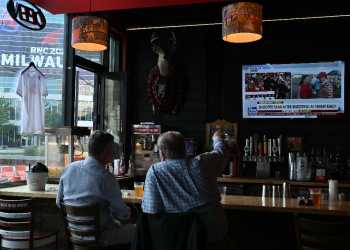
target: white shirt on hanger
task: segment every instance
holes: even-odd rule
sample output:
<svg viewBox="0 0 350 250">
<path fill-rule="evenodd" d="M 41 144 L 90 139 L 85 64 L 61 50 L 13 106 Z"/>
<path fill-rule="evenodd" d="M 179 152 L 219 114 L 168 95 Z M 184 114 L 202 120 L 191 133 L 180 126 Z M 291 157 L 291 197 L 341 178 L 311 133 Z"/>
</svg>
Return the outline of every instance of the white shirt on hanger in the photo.
<svg viewBox="0 0 350 250">
<path fill-rule="evenodd" d="M 45 79 L 43 75 L 38 70 L 32 71 L 28 69 L 22 72 L 19 78 L 16 93 L 23 98 L 22 119 L 22 134 L 41 134 L 45 133 L 45 110 L 46 96 L 48 95 L 47 90 Z"/>
</svg>

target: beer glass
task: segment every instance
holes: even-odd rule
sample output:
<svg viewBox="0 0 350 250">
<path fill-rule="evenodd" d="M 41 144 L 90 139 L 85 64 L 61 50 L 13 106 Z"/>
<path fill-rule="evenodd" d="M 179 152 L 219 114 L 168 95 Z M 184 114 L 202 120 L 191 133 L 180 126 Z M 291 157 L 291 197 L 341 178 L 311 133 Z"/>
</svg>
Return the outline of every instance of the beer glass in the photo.
<svg viewBox="0 0 350 250">
<path fill-rule="evenodd" d="M 142 197 L 143 195 L 144 182 L 134 182 L 135 194 L 135 196 Z"/>
</svg>

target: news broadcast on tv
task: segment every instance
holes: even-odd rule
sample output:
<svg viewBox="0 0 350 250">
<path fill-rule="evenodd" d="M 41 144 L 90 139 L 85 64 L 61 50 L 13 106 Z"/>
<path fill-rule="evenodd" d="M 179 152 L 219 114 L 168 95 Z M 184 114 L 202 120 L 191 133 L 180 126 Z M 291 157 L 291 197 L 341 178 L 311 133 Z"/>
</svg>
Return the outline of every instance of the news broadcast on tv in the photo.
<svg viewBox="0 0 350 250">
<path fill-rule="evenodd" d="M 242 79 L 243 85 L 242 90 L 243 98 L 243 118 L 344 118 L 344 61 L 336 61 L 332 62 L 307 63 L 291 64 L 274 64 L 242 65 Z"/>
</svg>

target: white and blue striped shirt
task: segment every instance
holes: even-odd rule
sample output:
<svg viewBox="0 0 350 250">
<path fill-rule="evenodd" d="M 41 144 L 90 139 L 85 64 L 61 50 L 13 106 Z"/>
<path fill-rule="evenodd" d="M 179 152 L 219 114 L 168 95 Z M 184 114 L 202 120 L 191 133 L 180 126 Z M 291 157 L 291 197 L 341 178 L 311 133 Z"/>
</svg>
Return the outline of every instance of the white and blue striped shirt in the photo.
<svg viewBox="0 0 350 250">
<path fill-rule="evenodd" d="M 121 222 L 126 221 L 130 216 L 130 208 L 124 203 L 118 182 L 114 176 L 106 170 L 98 160 L 88 156 L 85 160 L 74 162 L 68 165 L 62 172 L 60 179 L 59 187 L 56 202 L 57 206 L 60 207 L 60 198 L 68 205 L 77 206 L 83 206 L 95 204 L 99 204 L 100 230 L 107 228 L 112 228 L 114 225 L 114 218 Z M 81 217 L 82 220 L 85 219 Z"/>
<path fill-rule="evenodd" d="M 163 213 L 180 213 L 190 211 L 196 212 L 199 216 L 206 228 L 207 236 L 207 242 L 211 243 L 223 239 L 227 232 L 228 226 L 227 220 L 220 203 L 220 195 L 217 182 L 217 176 L 222 172 L 226 165 L 229 155 L 229 148 L 227 142 L 219 137 L 214 138 L 214 148 L 211 152 L 202 154 L 192 159 L 171 159 L 157 163 L 152 165 L 148 171 L 145 182 L 142 205 L 143 212 L 152 214 Z"/>
</svg>

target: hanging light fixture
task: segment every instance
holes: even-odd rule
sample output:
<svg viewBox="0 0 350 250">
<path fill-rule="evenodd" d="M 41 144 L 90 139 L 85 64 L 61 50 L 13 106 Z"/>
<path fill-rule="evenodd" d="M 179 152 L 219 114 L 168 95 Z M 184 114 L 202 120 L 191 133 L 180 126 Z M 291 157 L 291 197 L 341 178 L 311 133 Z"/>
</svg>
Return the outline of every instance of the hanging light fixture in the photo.
<svg viewBox="0 0 350 250">
<path fill-rule="evenodd" d="M 108 43 L 108 22 L 104 19 L 99 17 L 93 16 L 78 16 L 73 19 L 72 24 L 72 48 L 85 51 L 102 51 L 107 49 Z M 90 13 L 91 11 L 91 0 L 90 1 Z"/>
<path fill-rule="evenodd" d="M 225 6 L 222 10 L 222 39 L 227 42 L 238 43 L 244 43 L 256 41 L 262 38 L 262 6 L 258 4 L 254 3 L 246 2 L 238 2 Z"/>
</svg>

